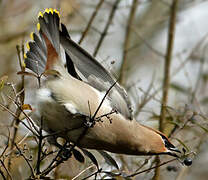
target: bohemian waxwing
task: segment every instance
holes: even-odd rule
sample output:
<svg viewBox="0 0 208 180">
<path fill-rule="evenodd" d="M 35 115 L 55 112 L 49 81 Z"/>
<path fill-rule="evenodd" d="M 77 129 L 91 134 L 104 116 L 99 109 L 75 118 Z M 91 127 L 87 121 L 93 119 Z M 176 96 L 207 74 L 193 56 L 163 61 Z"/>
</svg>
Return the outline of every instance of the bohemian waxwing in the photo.
<svg viewBox="0 0 208 180">
<path fill-rule="evenodd" d="M 60 23 L 60 19 L 59 12 L 54 9 L 46 9 L 44 13 L 39 13 L 37 28 L 39 33 L 31 33 L 32 41 L 27 44 L 29 51 L 24 55 L 26 67 L 34 72 L 41 79 L 40 86 L 36 92 L 35 103 L 35 111 L 33 117 L 34 120 L 39 126 L 42 119 L 42 128 L 49 134 L 55 133 L 57 137 L 62 137 L 80 147 L 89 149 L 104 150 L 115 153 L 134 155 L 150 155 L 165 154 L 177 156 L 175 152 L 180 152 L 168 139 L 165 135 L 158 131 L 140 124 L 132 117 L 132 112 L 131 105 L 125 90 L 119 85 L 104 67 L 82 48 L 71 39 L 65 26 Z"/>
</svg>

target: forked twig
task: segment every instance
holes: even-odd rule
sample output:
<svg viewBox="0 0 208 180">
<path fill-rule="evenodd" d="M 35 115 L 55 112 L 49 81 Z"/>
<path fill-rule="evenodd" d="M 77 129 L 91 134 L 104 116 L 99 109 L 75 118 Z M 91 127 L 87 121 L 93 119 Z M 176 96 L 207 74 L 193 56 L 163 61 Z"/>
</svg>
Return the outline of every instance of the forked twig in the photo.
<svg viewBox="0 0 208 180">
<path fill-rule="evenodd" d="M 99 105 L 94 114 L 92 118 L 92 120 L 94 120 L 103 103 L 105 99 L 113 87 L 116 85 L 117 81 L 115 81 L 112 85 L 106 92 L 103 98 L 102 99 L 102 100 Z"/>
</svg>

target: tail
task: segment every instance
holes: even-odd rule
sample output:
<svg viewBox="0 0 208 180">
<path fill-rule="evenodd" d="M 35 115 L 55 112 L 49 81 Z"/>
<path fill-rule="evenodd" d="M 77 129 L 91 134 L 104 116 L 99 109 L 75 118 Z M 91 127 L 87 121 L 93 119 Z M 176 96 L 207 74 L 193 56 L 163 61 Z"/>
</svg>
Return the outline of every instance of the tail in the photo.
<svg viewBox="0 0 208 180">
<path fill-rule="evenodd" d="M 28 42 L 27 44 L 28 52 L 24 55 L 26 67 L 33 71 L 35 73 L 39 76 L 46 70 L 51 68 L 55 62 L 56 63 L 62 56 L 59 54 L 61 54 L 60 49 L 60 34 L 70 39 L 70 37 L 66 28 L 65 25 L 61 24 L 61 28 L 60 25 L 60 16 L 59 12 L 55 9 L 49 8 L 44 11 L 44 13 L 40 12 L 39 12 L 37 28 L 38 30 L 38 34 L 32 32 L 30 36 L 31 36 L 32 41 Z M 66 60 L 67 69 L 69 73 L 69 74 L 78 79 L 80 79 L 77 73 L 76 72 L 74 65 L 69 55 L 64 52 L 63 50 L 64 56 L 63 56 Z M 60 31 L 60 27 L 62 30 Z"/>
<path fill-rule="evenodd" d="M 38 21 L 39 19 L 39 21 L 37 25 L 38 32 L 37 34 L 33 32 L 31 33 L 31 37 L 32 41 L 28 42 L 27 45 L 28 50 L 26 54 L 25 55 L 24 54 L 26 67 L 33 71 L 34 72 L 39 75 L 43 73 L 46 69 L 49 69 L 52 64 L 57 60 L 60 53 L 60 48 L 59 27 L 59 23 L 60 21 L 59 16 L 59 12 L 50 8 L 51 9 L 46 9 L 44 13 L 39 13 Z"/>
</svg>

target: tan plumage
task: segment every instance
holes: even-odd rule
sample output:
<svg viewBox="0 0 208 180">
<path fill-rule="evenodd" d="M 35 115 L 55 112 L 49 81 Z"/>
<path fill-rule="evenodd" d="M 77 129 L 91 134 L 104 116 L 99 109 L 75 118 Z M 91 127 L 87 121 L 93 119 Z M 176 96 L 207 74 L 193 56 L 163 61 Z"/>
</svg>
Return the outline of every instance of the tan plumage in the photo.
<svg viewBox="0 0 208 180">
<path fill-rule="evenodd" d="M 117 84 L 112 87 L 115 81 L 107 71 L 95 60 L 86 52 L 74 42 L 70 38 L 64 24 L 59 28 L 59 16 L 57 12 L 47 8 L 44 14 L 39 16 L 40 29 L 39 30 L 39 36 L 33 33 L 33 38 L 34 42 L 29 43 L 30 49 L 25 56 L 26 67 L 30 69 L 37 74 L 44 73 L 45 78 L 41 87 L 37 92 L 35 109 L 36 109 L 33 119 L 39 124 L 42 116 L 43 124 L 43 129 L 49 133 L 57 132 L 59 137 L 60 136 L 71 142 L 78 143 L 77 145 L 84 148 L 105 150 L 116 153 L 135 155 L 166 154 L 176 156 L 175 151 L 179 152 L 162 133 L 145 126 L 141 125 L 132 118 L 132 112 L 130 103 L 124 89 Z M 106 92 L 110 87 L 111 89 L 93 120 L 111 112 L 116 109 L 117 112 L 101 118 L 102 121 L 95 122 L 94 126 L 90 127 L 86 127 L 86 122 L 94 115 L 102 100 Z M 62 62 L 63 56 L 66 58 L 67 66 L 67 70 L 64 66 L 64 63 Z M 87 128 L 87 131 L 81 139 L 79 138 Z"/>
</svg>

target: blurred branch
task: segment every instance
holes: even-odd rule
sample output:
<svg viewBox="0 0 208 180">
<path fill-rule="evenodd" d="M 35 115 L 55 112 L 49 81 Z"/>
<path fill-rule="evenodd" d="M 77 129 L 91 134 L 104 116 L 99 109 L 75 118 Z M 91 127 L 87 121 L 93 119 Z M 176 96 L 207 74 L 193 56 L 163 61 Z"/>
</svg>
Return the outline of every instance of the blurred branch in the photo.
<svg viewBox="0 0 208 180">
<path fill-rule="evenodd" d="M 96 8 L 91 17 L 87 25 L 87 26 L 82 34 L 82 35 L 78 43 L 79 44 L 81 44 L 89 30 L 93 21 L 97 14 L 97 13 L 99 10 L 104 1 L 105 0 L 100 0 L 96 7 Z"/>
<path fill-rule="evenodd" d="M 10 178 L 12 180 L 13 179 L 10 172 L 9 171 L 6 167 L 3 161 L 1 160 L 0 159 L 1 164 L 7 173 L 7 178 L 5 177 L 2 171 L 1 172 L 0 174 L 2 175 L 3 179 L 6 179 Z"/>
<path fill-rule="evenodd" d="M 133 27 L 131 28 L 138 37 L 146 47 L 150 49 L 153 53 L 162 58 L 164 58 L 164 57 L 163 53 L 159 51 L 153 47 L 152 46 L 144 37 L 141 36 L 137 29 Z M 136 44 L 131 47 L 130 47 L 127 49 L 125 50 L 128 52 L 133 50 L 139 46 L 140 44 L 141 46 L 141 42 L 140 42 Z"/>
<path fill-rule="evenodd" d="M 14 145 L 18 151 L 20 155 L 21 156 L 22 156 L 24 160 L 25 160 L 29 167 L 31 171 L 31 175 L 34 179 L 35 175 L 35 174 L 32 166 L 29 161 L 29 160 L 24 154 L 20 148 L 15 144 Z"/>
<path fill-rule="evenodd" d="M 128 178 L 136 176 L 143 173 L 151 170 L 159 167 L 169 163 L 177 160 L 177 158 L 173 158 L 175 159 L 172 159 L 168 161 L 162 163 L 150 168 L 144 170 L 139 172 L 134 173 L 130 175 L 126 176 Z"/>
<path fill-rule="evenodd" d="M 128 23 L 126 27 L 126 32 L 124 44 L 123 53 L 123 57 L 121 66 L 120 71 L 119 81 L 121 85 L 124 85 L 125 80 L 124 79 L 124 70 L 126 69 L 127 59 L 127 53 L 128 53 L 127 49 L 129 48 L 130 40 L 131 29 L 133 22 L 133 21 L 135 14 L 138 2 L 137 0 L 133 0 L 133 2 L 131 8 L 129 12 L 129 18 L 127 23 Z"/>
<path fill-rule="evenodd" d="M 163 88 L 163 94 L 161 108 L 161 113 L 159 125 L 159 130 L 163 132 L 164 130 L 164 126 L 166 114 L 166 110 L 165 108 L 167 105 L 168 97 L 168 93 L 170 78 L 170 71 L 172 54 L 174 41 L 175 25 L 176 20 L 176 16 L 178 0 L 174 0 L 172 5 L 171 8 L 170 20 L 168 36 L 167 50 L 166 53 L 164 71 Z"/>
<path fill-rule="evenodd" d="M 38 140 L 39 138 L 38 145 L 38 153 L 37 162 L 36 169 L 38 176 L 41 172 L 40 171 L 41 160 L 42 148 L 42 144 L 43 138 L 42 131 L 43 121 L 43 117 L 41 117 L 39 131 Z"/>
<path fill-rule="evenodd" d="M 0 173 L 3 179 L 4 180 L 6 180 L 6 177 L 5 177 L 3 172 L 0 170 Z"/>
<path fill-rule="evenodd" d="M 10 113 L 13 117 L 18 119 L 19 123 L 20 122 L 29 130 L 35 135 L 37 135 L 36 132 L 38 132 L 38 131 L 33 122 L 31 118 L 26 114 L 22 108 L 22 106 L 9 96 L 7 96 L 21 111 L 22 115 L 23 114 L 27 121 L 29 125 L 29 127 L 27 124 L 20 120 L 20 117 L 16 116 L 16 114 L 14 113 L 9 109 L 5 106 L 0 103 L 0 106 Z M 35 131 L 32 130 L 34 129 Z"/>
<path fill-rule="evenodd" d="M 206 141 L 207 137 L 207 132 L 204 132 L 200 137 L 200 138 L 196 146 L 195 145 L 196 151 L 194 151 L 198 154 L 200 151 L 200 149 L 204 142 Z M 177 177 L 176 176 L 176 180 L 181 180 L 185 178 L 184 176 L 188 173 L 189 169 L 188 167 L 184 167 L 179 173 Z"/>
<path fill-rule="evenodd" d="M 93 54 L 94 57 L 97 55 L 98 51 L 99 50 L 102 43 L 106 35 L 111 23 L 112 23 L 112 20 L 114 16 L 117 9 L 118 3 L 119 5 L 120 0 L 116 0 L 114 4 L 113 5 L 112 9 L 109 16 L 108 20 L 104 29 L 98 42 Z"/>
<path fill-rule="evenodd" d="M 166 113 L 166 108 L 168 100 L 168 93 L 170 81 L 170 73 L 172 54 L 174 42 L 175 29 L 176 19 L 176 14 L 177 10 L 178 0 L 174 0 L 170 8 L 170 20 L 168 32 L 168 39 L 166 55 L 165 60 L 164 72 L 163 87 L 163 94 L 161 108 L 159 124 L 159 129 L 162 133 L 163 132 L 165 127 Z M 155 180 L 159 180 L 160 178 L 160 171 L 158 166 L 155 170 L 155 174 L 153 178 Z M 159 156 L 157 156 L 157 165 L 160 163 Z"/>
<path fill-rule="evenodd" d="M 159 88 L 158 86 L 157 90 L 156 88 L 152 94 L 147 94 L 149 96 L 145 97 L 145 101 L 143 105 L 140 105 L 139 103 L 140 108 L 138 112 L 138 107 L 135 113 L 136 118 L 137 116 L 148 102 L 150 102 L 150 100 L 154 99 L 155 96 L 161 91 L 162 87 L 161 85 Z M 187 57 L 174 71 L 171 75 L 171 78 L 175 77 L 184 67 L 189 61 L 189 57 Z M 143 92 L 145 91 L 142 91 L 145 95 L 146 93 Z M 149 92 L 147 91 L 146 91 L 147 93 Z"/>
<path fill-rule="evenodd" d="M 200 58 L 200 65 L 198 73 L 197 79 L 193 92 L 192 91 L 191 103 L 193 103 L 193 102 L 196 97 L 197 91 L 199 88 L 200 83 L 203 75 L 203 71 L 205 62 L 205 57 L 206 59 L 205 54 L 207 52 L 207 48 L 208 48 L 206 45 L 203 49 L 203 56 L 204 57 Z"/>
<path fill-rule="evenodd" d="M 20 38 L 26 35 L 27 33 L 27 31 L 22 31 L 24 32 L 21 32 L 14 34 L 3 36 L 0 37 L 0 44 L 7 44 L 11 41 L 16 40 L 18 38 Z"/>
<path fill-rule="evenodd" d="M 83 173 L 92 168 L 96 166 L 94 164 L 89 166 L 83 170 L 78 174 L 74 177 L 73 176 L 72 180 L 78 179 L 77 178 L 83 174 Z"/>
<path fill-rule="evenodd" d="M 149 95 L 152 88 L 153 88 L 153 84 L 155 79 L 154 80 L 155 74 L 153 74 L 152 79 L 147 89 L 144 93 L 144 97 L 143 95 L 142 100 L 137 107 L 135 114 L 137 117 L 143 108 L 149 101 L 151 99 L 154 97 L 154 93 L 153 95 Z"/>
<path fill-rule="evenodd" d="M 20 122 L 19 117 L 22 111 L 21 108 L 17 108 L 15 113 L 17 118 L 14 118 L 14 119 L 12 123 L 13 128 L 14 126 L 13 138 L 12 136 L 10 149 L 12 152 L 15 142 L 18 131 L 19 124 Z M 18 99 L 21 107 L 24 103 L 25 96 L 24 89 L 25 80 L 24 79 L 24 75 L 21 76 L 21 81 L 19 89 L 16 91 L 20 92 L 19 97 L 18 95 L 14 95 L 16 96 L 15 98 L 16 100 L 14 101 L 18 101 Z M 19 45 L 17 45 L 16 48 L 19 62 L 19 66 L 20 66 L 22 72 L 26 71 L 25 70 L 25 67 L 23 65 L 23 60 L 21 58 L 21 53 Z M 9 156 L 8 164 L 8 168 L 10 171 L 11 161 L 11 157 L 13 156 Z M 22 54 L 24 54 L 24 47 L 22 44 L 23 49 Z"/>
</svg>

